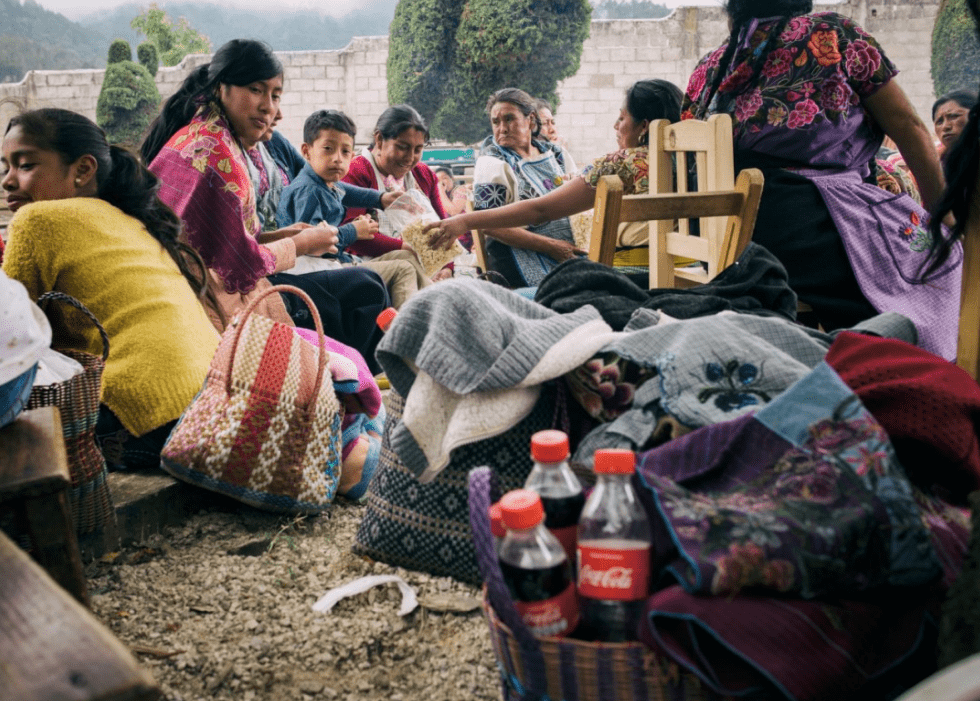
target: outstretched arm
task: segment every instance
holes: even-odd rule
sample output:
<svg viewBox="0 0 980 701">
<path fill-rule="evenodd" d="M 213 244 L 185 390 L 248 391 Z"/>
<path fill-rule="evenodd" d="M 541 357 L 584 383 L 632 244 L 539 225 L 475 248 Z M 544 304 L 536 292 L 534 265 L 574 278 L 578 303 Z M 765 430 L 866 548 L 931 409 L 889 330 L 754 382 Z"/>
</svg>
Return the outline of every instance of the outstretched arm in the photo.
<svg viewBox="0 0 980 701">
<path fill-rule="evenodd" d="M 538 251 L 547 254 L 560 261 L 566 258 L 554 255 L 548 244 L 534 241 L 542 238 L 552 244 L 562 243 L 517 227 L 534 225 L 562 218 L 587 210 L 593 206 L 595 193 L 583 177 L 578 177 L 541 197 L 521 201 L 501 207 L 465 213 L 429 225 L 426 229 L 439 228 L 441 232 L 432 239 L 432 246 L 448 248 L 455 239 L 473 229 L 485 230 L 487 234 L 509 245 Z"/>
</svg>

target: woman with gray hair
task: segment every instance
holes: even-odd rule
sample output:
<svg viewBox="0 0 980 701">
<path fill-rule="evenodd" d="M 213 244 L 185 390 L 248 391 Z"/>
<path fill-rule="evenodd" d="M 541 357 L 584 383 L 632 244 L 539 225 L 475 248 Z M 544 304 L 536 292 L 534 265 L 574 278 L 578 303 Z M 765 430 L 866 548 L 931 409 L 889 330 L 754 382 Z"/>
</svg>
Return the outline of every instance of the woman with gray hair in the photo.
<svg viewBox="0 0 980 701">
<path fill-rule="evenodd" d="M 535 100 L 522 89 L 506 88 L 493 93 L 488 102 L 487 107 L 493 133 L 483 143 L 475 165 L 473 190 L 474 210 L 486 210 L 542 196 L 560 186 L 568 177 L 564 156 L 559 146 L 539 137 L 540 127 Z M 487 247 L 488 267 L 503 276 L 512 288 L 536 286 L 549 271 L 565 260 L 587 253 L 575 246 L 572 229 L 567 217 L 524 228 L 488 229 Z"/>
</svg>

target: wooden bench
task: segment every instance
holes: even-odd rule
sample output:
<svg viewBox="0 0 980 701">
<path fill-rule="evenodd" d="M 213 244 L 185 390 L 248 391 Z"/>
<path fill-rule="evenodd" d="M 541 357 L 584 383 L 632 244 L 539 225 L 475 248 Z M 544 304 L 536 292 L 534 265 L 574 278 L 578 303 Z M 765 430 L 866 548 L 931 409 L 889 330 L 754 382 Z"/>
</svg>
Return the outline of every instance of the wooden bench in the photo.
<svg viewBox="0 0 980 701">
<path fill-rule="evenodd" d="M 59 412 L 54 406 L 24 411 L 12 424 L 0 429 L 0 512 L 12 512 L 19 527 L 25 531 L 30 540 L 32 554 L 54 579 L 80 602 L 87 605 L 89 600 L 76 534 L 70 515 L 67 491 L 71 484 Z"/>
<path fill-rule="evenodd" d="M 0 699 L 23 701 L 154 701 L 160 698 L 160 691 L 149 673 L 142 669 L 127 648 L 83 606 L 54 582 L 46 572 L 4 534 L 0 533 L 0 629 Z"/>
</svg>

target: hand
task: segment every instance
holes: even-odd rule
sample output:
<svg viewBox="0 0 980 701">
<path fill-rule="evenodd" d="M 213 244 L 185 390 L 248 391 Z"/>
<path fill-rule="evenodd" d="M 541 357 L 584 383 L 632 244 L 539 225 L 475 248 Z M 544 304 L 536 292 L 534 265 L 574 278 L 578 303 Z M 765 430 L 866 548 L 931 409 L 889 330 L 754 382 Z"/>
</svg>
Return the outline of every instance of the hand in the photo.
<svg viewBox="0 0 980 701">
<path fill-rule="evenodd" d="M 435 273 L 431 278 L 432 282 L 436 282 L 453 277 L 453 270 L 447 266 L 448 267 L 444 267 Z"/>
<path fill-rule="evenodd" d="M 353 220 L 357 240 L 373 240 L 379 229 L 378 222 L 367 215 L 362 215 Z"/>
<path fill-rule="evenodd" d="M 396 200 L 404 194 L 404 190 L 394 190 L 383 193 L 381 196 L 381 203 L 382 209 L 388 208 Z"/>
<path fill-rule="evenodd" d="M 318 226 L 305 228 L 293 237 L 297 247 L 297 255 L 307 255 L 320 256 L 328 253 L 337 254 L 339 250 L 337 245 L 339 241 L 337 228 L 321 222 Z"/>
<path fill-rule="evenodd" d="M 448 249 L 458 237 L 468 232 L 469 228 L 463 221 L 463 215 L 458 215 L 439 222 L 434 222 L 426 226 L 425 232 L 438 228 L 438 233 L 433 234 L 430 240 L 430 246 L 434 249 Z"/>
<path fill-rule="evenodd" d="M 547 254 L 559 263 L 574 258 L 588 255 L 588 252 L 576 247 L 575 245 L 562 240 L 550 239 Z"/>
</svg>

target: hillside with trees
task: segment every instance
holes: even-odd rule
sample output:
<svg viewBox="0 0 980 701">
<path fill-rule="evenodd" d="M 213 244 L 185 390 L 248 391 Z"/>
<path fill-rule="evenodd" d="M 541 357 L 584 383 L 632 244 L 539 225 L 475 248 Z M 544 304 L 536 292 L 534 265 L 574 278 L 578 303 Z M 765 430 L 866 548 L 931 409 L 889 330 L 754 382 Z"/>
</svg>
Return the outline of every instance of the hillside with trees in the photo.
<svg viewBox="0 0 980 701">
<path fill-rule="evenodd" d="M 29 69 L 93 68 L 104 66 L 108 42 L 99 32 L 80 26 L 60 14 L 46 10 L 33 0 L 27 0 L 22 4 L 17 0 L 0 0 L 0 82 L 19 81 Z"/>
</svg>

